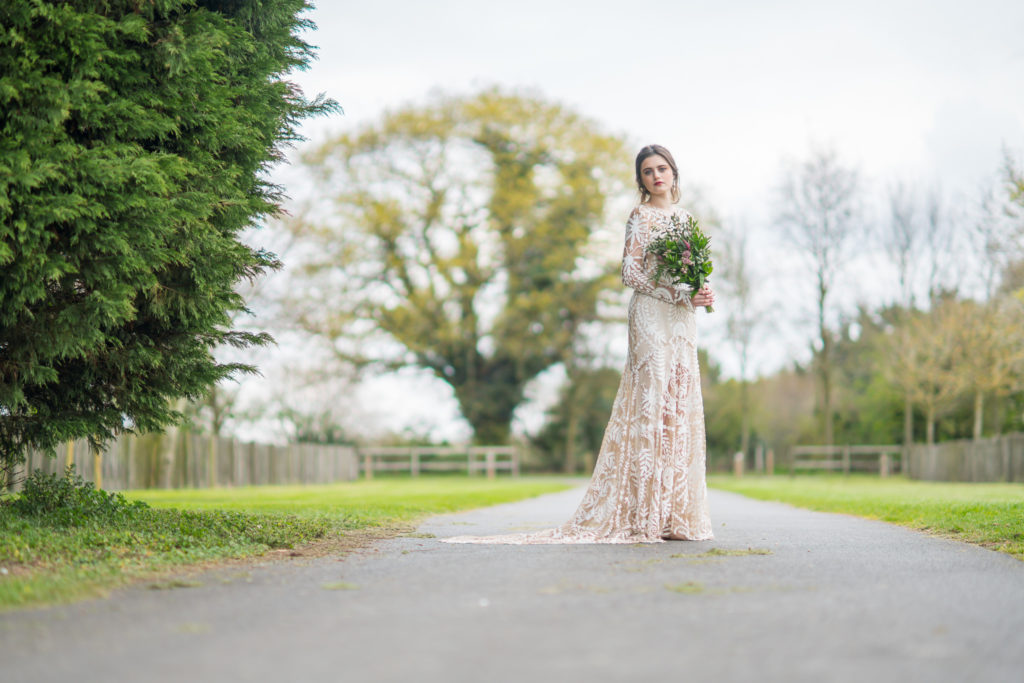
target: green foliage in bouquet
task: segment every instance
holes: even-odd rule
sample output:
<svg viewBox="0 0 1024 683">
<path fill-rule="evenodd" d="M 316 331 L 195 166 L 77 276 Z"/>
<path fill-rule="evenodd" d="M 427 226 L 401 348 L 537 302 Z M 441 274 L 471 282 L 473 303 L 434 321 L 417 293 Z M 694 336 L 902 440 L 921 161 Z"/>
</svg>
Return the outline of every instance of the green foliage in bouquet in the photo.
<svg viewBox="0 0 1024 683">
<path fill-rule="evenodd" d="M 681 221 L 678 216 L 672 215 L 670 230 L 650 242 L 646 251 L 656 255 L 659 261 L 654 274 L 656 282 L 667 274 L 674 284 L 690 286 L 695 292 L 702 288 L 713 271 L 710 247 L 710 238 L 704 233 L 696 220 L 691 216 L 687 216 L 686 221 Z M 707 306 L 707 312 L 713 312 L 713 307 Z"/>
<path fill-rule="evenodd" d="M 241 243 L 240 231 L 279 211 L 281 190 L 266 180 L 267 168 L 283 158 L 282 146 L 297 140 L 297 121 L 335 108 L 331 101 L 308 99 L 282 76 L 310 61 L 313 49 L 297 37 L 311 25 L 298 15 L 309 7 L 304 0 L 160 1 L 100 0 L 54 3 L 31 0 L 5 0 L 0 8 L 0 471 L 22 460 L 27 447 L 49 450 L 63 440 L 88 436 L 96 447 L 123 429 L 154 430 L 178 418 L 168 402 L 181 397 L 196 398 L 216 381 L 250 366 L 216 363 L 211 351 L 221 343 L 241 347 L 269 343 L 269 335 L 231 330 L 232 314 L 246 309 L 235 285 L 279 265 L 274 255 Z"/>
</svg>

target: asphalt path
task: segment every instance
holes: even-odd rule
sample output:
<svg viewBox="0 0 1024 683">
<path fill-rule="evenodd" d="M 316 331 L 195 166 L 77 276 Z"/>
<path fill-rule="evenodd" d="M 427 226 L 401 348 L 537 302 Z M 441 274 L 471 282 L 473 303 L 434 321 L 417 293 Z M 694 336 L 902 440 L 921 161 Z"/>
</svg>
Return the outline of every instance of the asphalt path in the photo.
<svg viewBox="0 0 1024 683">
<path fill-rule="evenodd" d="M 111 598 L 0 615 L 0 679 L 6 683 L 44 681 L 414 681 L 419 682 L 546 681 L 1008 681 L 1024 681 L 1024 564 L 1006 555 L 880 523 L 841 515 L 817 513 L 716 491 L 709 495 L 716 540 L 638 545 L 460 545 L 440 543 L 439 537 L 526 531 L 556 525 L 570 516 L 583 491 L 575 489 L 522 502 L 431 518 L 413 535 L 387 540 L 352 555 L 223 568 L 200 575 L 179 588 L 153 590 L 143 583 L 114 593 Z"/>
</svg>

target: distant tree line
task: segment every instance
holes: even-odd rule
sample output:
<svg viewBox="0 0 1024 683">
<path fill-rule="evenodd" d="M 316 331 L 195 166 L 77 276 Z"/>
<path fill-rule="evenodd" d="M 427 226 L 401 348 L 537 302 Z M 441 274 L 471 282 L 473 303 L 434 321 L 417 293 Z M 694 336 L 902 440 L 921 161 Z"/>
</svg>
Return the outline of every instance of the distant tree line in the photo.
<svg viewBox="0 0 1024 683">
<path fill-rule="evenodd" d="M 504 442 L 530 382 L 549 369 L 561 368 L 565 381 L 543 427 L 529 437 L 542 467 L 573 471 L 594 460 L 622 368 L 605 366 L 593 342 L 621 329 L 622 289 L 617 280 L 620 217 L 607 212 L 608 202 L 629 187 L 627 144 L 565 108 L 532 95 L 489 90 L 463 97 L 443 96 L 387 113 L 380 120 L 328 141 L 306 155 L 305 164 L 320 181 L 319 199 L 284 224 L 297 241 L 309 245 L 287 286 L 289 317 L 350 369 L 386 372 L 403 367 L 422 367 L 450 386 L 478 442 Z M 795 443 L 904 442 L 989 434 L 1021 426 L 1021 357 L 1021 173 L 1009 162 L 1003 172 L 1005 186 L 987 196 L 974 211 L 951 211 L 938 191 L 920 192 L 898 183 L 886 189 L 881 210 L 863 177 L 830 149 L 815 149 L 803 160 L 783 167 L 772 227 L 796 262 L 793 277 L 808 285 L 780 309 L 764 299 L 765 272 L 740 229 L 716 230 L 716 285 L 726 298 L 727 342 L 740 359 L 740 377 L 725 380 L 712 356 L 702 351 L 709 447 L 719 457 L 765 445 L 782 450 Z M 752 378 L 749 355 L 760 338 L 790 324 L 806 311 L 815 319 L 808 359 L 767 376 Z M 870 277 L 887 278 L 892 296 L 879 306 L 847 310 L 838 294 L 866 252 L 880 264 Z M 713 211 L 694 196 L 687 200 L 712 227 L 719 225 Z M 599 253 L 593 238 L 614 233 Z"/>
<path fill-rule="evenodd" d="M 799 191 L 800 201 L 793 201 L 792 182 L 784 184 L 782 225 L 799 225 L 806 239 L 810 220 L 794 220 L 795 216 L 818 215 L 821 234 L 803 244 L 815 265 L 814 278 L 819 297 L 817 334 L 809 363 L 795 365 L 749 384 L 743 379 L 710 384 L 707 391 L 709 443 L 720 456 L 750 448 L 744 445 L 741 406 L 750 405 L 753 441 L 783 449 L 795 443 L 932 443 L 940 439 L 984 437 L 1024 428 L 1024 207 L 1020 170 L 1008 159 L 1001 173 L 1002 183 L 967 210 L 948 207 L 936 191 L 917 195 L 900 183 L 888 188 L 885 213 L 848 223 L 845 237 L 891 266 L 893 296 L 877 309 L 861 304 L 856 311 L 835 310 L 833 325 L 822 314 L 829 287 L 826 222 L 834 231 L 843 221 L 824 220 L 825 212 L 794 208 L 809 197 L 827 198 L 836 207 L 844 195 L 849 206 L 865 205 L 854 184 L 827 180 L 842 177 L 826 170 L 835 157 L 827 152 L 814 164 L 803 165 L 798 173 L 813 172 L 816 182 L 800 181 L 814 189 Z M 831 259 L 832 269 L 841 269 L 851 258 Z M 753 401 L 743 401 L 743 392 L 752 392 Z"/>
<path fill-rule="evenodd" d="M 739 450 L 751 457 L 754 447 L 774 448 L 781 457 L 792 444 L 855 443 L 907 443 L 990 436 L 1024 428 L 1024 187 L 1020 169 L 1007 160 L 1001 186 L 983 196 L 971 210 L 951 210 L 937 191 L 917 194 L 898 182 L 887 189 L 883 212 L 869 213 L 862 179 L 830 150 L 815 150 L 806 161 L 786 167 L 778 195 L 776 226 L 790 249 L 804 257 L 798 273 L 814 293 L 814 332 L 808 361 L 794 363 L 767 376 L 749 377 L 748 355 L 757 338 L 774 335 L 800 313 L 792 291 L 783 307 L 764 298 L 774 273 L 754 270 L 746 236 L 736 229 L 718 234 L 716 284 L 727 299 L 722 314 L 728 317 L 726 341 L 740 358 L 740 377 L 724 379 L 715 357 L 701 354 L 709 453 L 723 463 Z M 871 254 L 875 273 L 891 272 L 891 298 L 876 308 L 862 304 L 854 310 L 843 310 L 833 299 L 835 284 L 858 255 Z M 534 440 L 552 462 L 559 460 L 550 436 L 566 431 L 561 399 L 549 414 L 549 422 Z M 590 374 L 604 379 L 602 385 L 586 389 L 589 396 L 607 396 L 617 382 L 617 374 Z M 610 402 L 587 419 L 595 429 L 607 418 Z M 579 451 L 594 454 L 594 442 L 580 439 Z"/>
</svg>

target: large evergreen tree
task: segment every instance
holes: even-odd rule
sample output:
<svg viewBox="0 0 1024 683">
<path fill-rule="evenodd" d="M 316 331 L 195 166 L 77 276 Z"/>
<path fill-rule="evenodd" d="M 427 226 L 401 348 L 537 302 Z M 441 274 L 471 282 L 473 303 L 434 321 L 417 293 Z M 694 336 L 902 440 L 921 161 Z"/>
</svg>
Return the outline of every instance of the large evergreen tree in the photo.
<svg viewBox="0 0 1024 683">
<path fill-rule="evenodd" d="M 235 284 L 277 265 L 274 255 L 242 244 L 239 232 L 279 210 L 280 189 L 267 181 L 265 171 L 281 158 L 282 146 L 295 140 L 298 120 L 333 109 L 333 102 L 307 99 L 283 75 L 310 62 L 313 49 L 297 37 L 310 23 L 299 15 L 308 8 L 304 0 L 81 0 L 74 2 L 6 0 L 0 8 L 0 461 L 7 467 L 21 459 L 27 447 L 50 449 L 61 440 L 88 436 L 97 447 L 119 430 L 155 430 L 175 419 L 172 399 L 198 397 L 212 384 L 247 365 L 216 363 L 211 351 L 219 345 L 249 346 L 267 343 L 269 336 L 230 330 L 230 314 L 245 308 Z"/>
</svg>

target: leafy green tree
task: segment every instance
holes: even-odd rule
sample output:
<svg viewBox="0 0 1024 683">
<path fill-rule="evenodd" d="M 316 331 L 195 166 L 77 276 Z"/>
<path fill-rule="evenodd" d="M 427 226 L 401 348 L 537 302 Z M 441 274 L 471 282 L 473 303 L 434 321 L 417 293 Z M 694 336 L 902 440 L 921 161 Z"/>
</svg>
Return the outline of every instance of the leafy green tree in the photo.
<svg viewBox="0 0 1024 683">
<path fill-rule="evenodd" d="M 838 388 L 836 401 L 838 410 L 837 437 L 842 444 L 882 444 L 899 443 L 903 426 L 905 392 L 901 391 L 889 381 L 883 370 L 890 353 L 890 335 L 899 333 L 892 323 L 903 319 L 905 311 L 898 307 L 891 307 L 874 312 L 862 307 L 855 316 L 845 319 L 837 332 L 833 358 L 835 364 Z"/>
<path fill-rule="evenodd" d="M 268 343 L 268 335 L 231 330 L 230 315 L 245 308 L 235 285 L 278 265 L 275 256 L 240 242 L 241 230 L 279 212 L 280 188 L 269 183 L 264 172 L 282 158 L 282 147 L 297 139 L 295 127 L 300 119 L 332 110 L 332 101 L 306 99 L 283 75 L 308 63 L 313 50 L 297 36 L 311 25 L 299 15 L 309 7 L 303 0 L 156 0 L 83 0 L 60 3 L 8 0 L 0 8 L 0 457 L 8 467 L 21 459 L 27 447 L 51 449 L 60 441 L 88 436 L 96 447 L 121 430 L 156 430 L 180 417 L 172 406 L 182 398 L 196 399 L 218 380 L 250 366 L 216 362 L 211 351 L 221 344 L 243 347 Z"/>
<path fill-rule="evenodd" d="M 542 454 L 542 463 L 545 469 L 577 473 L 583 463 L 593 464 L 599 452 L 603 438 L 622 375 L 621 370 L 607 367 L 584 367 L 578 369 L 573 378 L 564 383 L 559 393 L 558 399 L 548 412 L 547 420 L 537 435 L 531 438 L 531 443 Z"/>
<path fill-rule="evenodd" d="M 352 440 L 343 427 L 328 409 L 315 414 L 307 414 L 289 408 L 280 410 L 277 418 L 290 426 L 291 440 L 297 443 L 330 444 L 351 444 Z"/>
<path fill-rule="evenodd" d="M 954 363 L 962 389 L 971 395 L 973 404 L 973 418 L 972 439 L 979 440 L 983 435 L 985 402 L 988 398 L 1003 399 L 1024 388 L 1024 303 L 1012 297 L 998 297 L 981 304 L 970 301 L 958 302 L 956 337 L 953 347 Z"/>
<path fill-rule="evenodd" d="M 900 327 L 890 336 L 886 363 L 882 366 L 889 380 L 925 414 L 925 439 L 928 444 L 935 443 L 937 419 L 950 410 L 963 390 L 963 374 L 957 366 L 956 345 L 964 320 L 960 302 L 950 295 L 934 302 L 931 311 L 904 313 L 899 321 Z"/>
<path fill-rule="evenodd" d="M 606 198 L 621 190 L 629 178 L 630 160 L 621 140 L 559 105 L 534 97 L 489 90 L 467 97 L 438 96 L 425 105 L 406 107 L 325 143 L 306 160 L 319 177 L 326 204 L 287 224 L 317 246 L 291 290 L 291 306 L 303 328 L 328 341 L 338 357 L 362 367 L 423 367 L 450 385 L 477 442 L 504 443 L 526 383 L 548 367 L 564 361 L 585 329 L 599 318 L 599 297 L 617 280 L 618 248 L 597 253 L 591 236 L 606 224 Z"/>
</svg>

